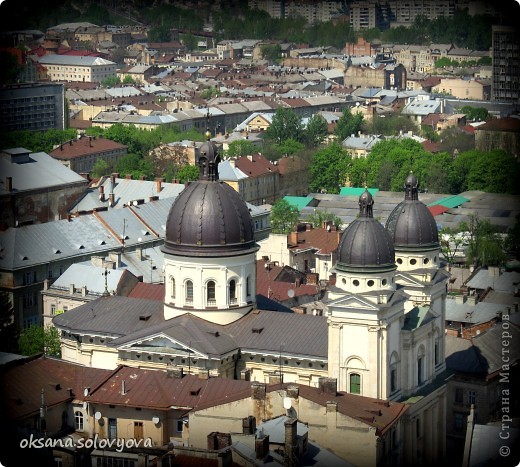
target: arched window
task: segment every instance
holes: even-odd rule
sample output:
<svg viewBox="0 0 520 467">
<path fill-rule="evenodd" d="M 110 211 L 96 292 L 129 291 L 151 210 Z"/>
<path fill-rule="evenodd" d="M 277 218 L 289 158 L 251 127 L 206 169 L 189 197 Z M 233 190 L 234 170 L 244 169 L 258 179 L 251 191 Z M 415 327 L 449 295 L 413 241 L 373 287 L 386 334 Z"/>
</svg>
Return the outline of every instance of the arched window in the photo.
<svg viewBox="0 0 520 467">
<path fill-rule="evenodd" d="M 349 392 L 352 394 L 361 394 L 361 379 L 360 374 L 356 373 L 351 373 L 349 377 Z"/>
<path fill-rule="evenodd" d="M 191 280 L 187 280 L 185 284 L 185 304 L 188 305 L 193 305 L 193 283 Z"/>
<path fill-rule="evenodd" d="M 229 301 L 230 305 L 234 305 L 237 304 L 236 293 L 236 282 L 234 279 L 229 282 Z"/>
<path fill-rule="evenodd" d="M 79 411 L 76 411 L 74 415 L 75 415 L 75 430 L 78 431 L 83 431 L 84 427 L 83 422 L 84 424 L 84 420 L 83 413 Z"/>
<path fill-rule="evenodd" d="M 207 306 L 216 306 L 216 289 L 215 282 L 210 280 L 207 284 L 206 292 Z"/>
<path fill-rule="evenodd" d="M 170 298 L 174 300 L 176 296 L 176 292 L 175 287 L 176 286 L 174 277 L 172 276 L 170 276 Z"/>
<path fill-rule="evenodd" d="M 399 360 L 397 352 L 393 352 L 390 359 L 390 363 L 389 367 L 390 371 L 390 393 L 394 393 L 399 389 L 398 368 L 398 360 Z"/>
</svg>

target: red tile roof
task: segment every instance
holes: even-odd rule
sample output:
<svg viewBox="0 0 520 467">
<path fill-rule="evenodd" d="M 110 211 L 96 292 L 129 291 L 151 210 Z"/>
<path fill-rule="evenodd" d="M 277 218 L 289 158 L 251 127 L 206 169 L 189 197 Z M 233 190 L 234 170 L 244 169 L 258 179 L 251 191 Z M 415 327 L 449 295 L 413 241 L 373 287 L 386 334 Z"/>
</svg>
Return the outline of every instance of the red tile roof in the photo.
<svg viewBox="0 0 520 467">
<path fill-rule="evenodd" d="M 138 282 L 128 295 L 128 297 L 145 299 L 159 301 L 163 302 L 165 297 L 165 284 L 152 284 L 148 283 Z"/>
<path fill-rule="evenodd" d="M 15 365 L 4 366 L 0 371 L 0 380 L 2 400 L 8 416 L 12 420 L 21 419 L 38 413 L 40 406 L 40 398 L 42 387 L 45 392 L 45 402 L 48 408 L 83 396 L 84 388 L 99 385 L 112 371 L 83 366 L 51 358 L 40 357 L 40 358 L 17 361 Z M 68 389 L 72 389 L 72 396 Z"/>
<path fill-rule="evenodd" d="M 256 293 L 265 297 L 278 301 L 283 301 L 289 299 L 288 291 L 293 289 L 295 297 L 304 296 L 306 295 L 314 297 L 318 292 L 316 285 L 309 285 L 305 284 L 297 285 L 293 282 L 284 282 L 275 279 L 284 271 L 282 267 L 272 264 L 266 269 L 266 261 L 262 260 L 257 260 L 257 276 Z"/>
<path fill-rule="evenodd" d="M 90 154 L 96 154 L 109 151 L 127 149 L 127 146 L 101 137 L 85 137 L 85 136 L 79 139 L 72 140 L 59 146 L 51 152 L 49 153 L 54 159 L 67 160 L 77 158 Z"/>
<path fill-rule="evenodd" d="M 341 233 L 339 230 L 331 230 L 330 232 L 324 228 L 313 228 L 309 230 L 298 232 L 297 233 L 298 244 L 293 244 L 289 243 L 289 249 L 293 251 L 304 249 L 315 248 L 320 254 L 331 254 L 337 247 L 341 237 Z M 335 229 L 335 227 L 331 228 Z"/>
<path fill-rule="evenodd" d="M 444 213 L 448 211 L 450 209 L 446 207 L 439 204 L 438 205 L 428 206 L 428 208 L 433 216 L 436 216 Z"/>
<path fill-rule="evenodd" d="M 91 384 L 91 393 L 85 400 L 95 403 L 167 410 L 173 406 L 189 410 L 201 404 L 207 404 L 211 405 L 218 400 L 225 400 L 236 393 L 246 390 L 250 391 L 251 382 L 221 378 L 211 378 L 205 379 L 192 375 L 186 375 L 182 377 L 172 377 L 167 371 L 146 370 L 121 366 L 116 369 L 108 378 L 96 387 Z M 125 393 L 122 394 L 122 381 L 125 381 Z"/>
<path fill-rule="evenodd" d="M 235 166 L 247 175 L 251 177 L 256 177 L 272 173 L 279 173 L 278 167 L 264 157 L 260 154 L 249 156 L 245 156 L 241 157 L 236 160 Z"/>
<path fill-rule="evenodd" d="M 490 131 L 503 131 L 520 132 L 520 119 L 515 118 L 511 117 L 504 117 L 506 118 L 492 119 L 481 125 L 475 128 L 475 131 L 479 131 L 483 130 Z"/>
</svg>

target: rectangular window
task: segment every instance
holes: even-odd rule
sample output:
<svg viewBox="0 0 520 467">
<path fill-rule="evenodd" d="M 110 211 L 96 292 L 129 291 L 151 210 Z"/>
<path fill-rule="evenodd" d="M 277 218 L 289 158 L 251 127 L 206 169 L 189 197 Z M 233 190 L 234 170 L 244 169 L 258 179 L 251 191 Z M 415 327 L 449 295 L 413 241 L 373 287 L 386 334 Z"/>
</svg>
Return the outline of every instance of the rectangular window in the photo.
<svg viewBox="0 0 520 467">
<path fill-rule="evenodd" d="M 395 392 L 397 389 L 397 372 L 395 368 L 392 368 L 390 372 L 390 379 L 391 393 Z"/>
<path fill-rule="evenodd" d="M 469 390 L 468 393 L 468 404 L 469 406 L 473 405 L 476 406 L 476 392 L 473 390 Z"/>
<path fill-rule="evenodd" d="M 183 420 L 177 420 L 177 424 L 176 431 L 180 433 L 183 432 L 183 427 L 184 425 Z"/>
<path fill-rule="evenodd" d="M 455 431 L 460 432 L 462 432 L 464 427 L 465 417 L 465 415 L 461 413 L 457 413 L 457 412 L 453 415 L 455 415 L 454 420 L 454 427 Z"/>
<path fill-rule="evenodd" d="M 111 439 L 116 439 L 117 437 L 117 419 L 111 418 L 109 418 L 108 421 L 108 438 Z"/>
<path fill-rule="evenodd" d="M 456 388 L 455 391 L 455 403 L 458 404 L 463 404 L 463 389 L 461 388 Z"/>
<path fill-rule="evenodd" d="M 51 316 L 54 316 L 56 312 L 56 304 L 51 304 Z"/>
</svg>

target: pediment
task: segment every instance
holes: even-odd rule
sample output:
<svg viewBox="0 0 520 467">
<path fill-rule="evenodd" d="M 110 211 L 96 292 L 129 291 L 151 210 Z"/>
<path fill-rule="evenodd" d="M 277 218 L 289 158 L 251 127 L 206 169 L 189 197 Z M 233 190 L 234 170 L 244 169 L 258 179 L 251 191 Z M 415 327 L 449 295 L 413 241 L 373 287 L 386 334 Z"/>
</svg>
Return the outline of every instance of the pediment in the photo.
<svg viewBox="0 0 520 467">
<path fill-rule="evenodd" d="M 118 347 L 118 350 L 131 351 L 146 351 L 170 353 L 189 354 L 194 357 L 196 356 L 201 358 L 206 356 L 189 346 L 162 333 L 151 336 L 134 340 L 126 343 Z"/>
<path fill-rule="evenodd" d="M 346 296 L 332 301 L 327 304 L 328 308 L 333 310 L 336 309 L 343 309 L 347 310 L 352 309 L 357 309 L 373 311 L 378 311 L 379 307 L 374 303 L 367 299 L 361 296 L 353 295 L 348 295 Z"/>
<path fill-rule="evenodd" d="M 410 274 L 400 272 L 395 275 L 395 280 L 398 284 L 403 286 L 406 287 L 423 287 L 425 283 L 417 279 Z"/>
</svg>

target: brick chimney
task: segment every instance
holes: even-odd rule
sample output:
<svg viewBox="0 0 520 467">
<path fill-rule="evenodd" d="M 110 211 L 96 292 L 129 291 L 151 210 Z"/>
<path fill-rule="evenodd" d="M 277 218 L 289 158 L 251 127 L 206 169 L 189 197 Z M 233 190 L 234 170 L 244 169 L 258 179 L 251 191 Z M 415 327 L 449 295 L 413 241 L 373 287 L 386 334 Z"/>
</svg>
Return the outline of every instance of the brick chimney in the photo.
<svg viewBox="0 0 520 467">
<path fill-rule="evenodd" d="M 99 197 L 100 201 L 105 202 L 105 197 L 104 186 L 102 185 L 100 186 L 99 187 Z"/>
<path fill-rule="evenodd" d="M 256 430 L 256 420 L 254 416 L 249 416 L 242 419 L 242 433 L 245 434 L 254 434 Z"/>
<path fill-rule="evenodd" d="M 162 178 L 158 178 L 157 177 L 156 182 L 157 193 L 160 193 L 162 189 L 162 184 L 163 180 Z"/>
<path fill-rule="evenodd" d="M 337 392 L 337 379 L 335 378 L 320 377 L 318 383 L 320 391 L 321 392 L 331 395 L 336 396 Z"/>
<path fill-rule="evenodd" d="M 255 451 L 256 459 L 263 460 L 267 456 L 269 449 L 269 435 L 265 435 L 265 437 L 262 432 L 261 434 L 257 435 L 256 439 L 255 440 Z"/>
<path fill-rule="evenodd" d="M 285 441 L 284 462 L 284 466 L 290 467 L 298 465 L 297 452 L 297 419 L 288 417 L 284 423 L 285 431 Z"/>
<path fill-rule="evenodd" d="M 252 382 L 254 383 L 251 386 L 251 394 L 252 399 L 257 400 L 264 400 L 266 396 L 266 389 L 264 384 L 256 382 Z"/>
<path fill-rule="evenodd" d="M 115 197 L 114 193 L 109 193 L 109 204 L 111 207 L 114 206 L 115 202 Z"/>
</svg>

